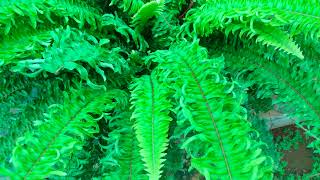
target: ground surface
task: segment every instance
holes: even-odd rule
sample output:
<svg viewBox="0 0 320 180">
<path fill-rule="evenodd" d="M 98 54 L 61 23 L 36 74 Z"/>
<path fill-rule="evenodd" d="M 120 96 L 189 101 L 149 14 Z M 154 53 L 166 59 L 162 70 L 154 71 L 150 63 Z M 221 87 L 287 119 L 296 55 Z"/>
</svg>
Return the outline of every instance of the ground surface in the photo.
<svg viewBox="0 0 320 180">
<path fill-rule="evenodd" d="M 292 136 L 287 133 L 288 130 L 295 132 L 297 131 L 301 134 L 303 142 L 299 142 L 297 148 L 297 149 L 293 147 L 288 150 L 281 151 L 284 153 L 284 158 L 283 156 L 282 160 L 287 162 L 287 166 L 285 170 L 287 174 L 291 174 L 302 175 L 303 173 L 307 173 L 311 171 L 312 167 L 313 160 L 312 158 L 313 154 L 311 149 L 307 148 L 307 141 L 305 137 L 303 132 L 299 129 L 298 129 L 293 125 L 289 126 L 287 126 L 280 128 L 275 129 L 272 131 L 275 137 L 280 136 L 284 137 L 287 136 L 288 137 Z"/>
</svg>

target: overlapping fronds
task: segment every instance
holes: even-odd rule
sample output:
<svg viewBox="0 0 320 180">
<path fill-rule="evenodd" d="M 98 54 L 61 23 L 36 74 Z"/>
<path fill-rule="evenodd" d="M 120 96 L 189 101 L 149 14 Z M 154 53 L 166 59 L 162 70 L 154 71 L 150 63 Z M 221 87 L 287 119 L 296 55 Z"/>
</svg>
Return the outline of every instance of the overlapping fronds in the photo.
<svg viewBox="0 0 320 180">
<path fill-rule="evenodd" d="M 245 35 L 249 39 L 255 37 L 257 42 L 264 44 L 273 46 L 275 49 L 279 49 L 303 59 L 304 57 L 300 49 L 293 40 L 291 36 L 300 33 L 317 32 L 320 28 L 318 21 L 318 19 L 309 14 L 295 13 L 294 17 L 285 13 L 285 9 L 299 8 L 297 7 L 291 7 L 289 1 L 284 0 L 279 2 L 269 3 L 269 1 L 251 1 L 243 0 L 235 2 L 226 0 L 216 0 L 212 1 L 209 1 L 200 7 L 189 11 L 186 18 L 186 23 L 183 28 L 184 33 L 190 34 L 191 28 L 198 34 L 207 36 L 213 33 L 214 31 L 219 30 L 223 31 L 227 36 L 231 32 L 241 37 Z M 286 32 L 287 27 L 292 27 L 288 29 L 292 33 Z"/>
<path fill-rule="evenodd" d="M 156 17 L 152 30 L 153 39 L 155 46 L 169 47 L 172 41 L 176 39 L 176 37 L 179 32 L 180 28 L 179 19 L 180 11 L 182 10 L 182 6 L 186 4 L 186 1 L 181 0 L 183 1 L 177 0 L 179 1 L 171 0 L 165 0 L 165 5 L 162 12 L 160 16 Z"/>
<path fill-rule="evenodd" d="M 139 47 L 140 50 L 146 50 L 144 49 L 148 48 L 148 44 L 142 35 L 133 29 L 128 26 L 123 20 L 118 17 L 111 14 L 104 14 L 102 18 L 102 27 L 106 28 L 110 26 L 117 32 L 126 38 L 128 44 L 130 41 L 131 37 L 133 41 L 137 47 Z"/>
<path fill-rule="evenodd" d="M 90 25 L 93 29 L 97 29 L 100 23 L 101 19 L 99 10 L 93 7 L 88 6 L 85 2 L 77 0 L 18 0 L 14 1 L 8 0 L 3 0 L 0 4 L 0 33 L 8 34 L 12 28 L 17 28 L 16 25 L 19 25 L 19 22 L 24 21 L 29 23 L 31 27 L 36 28 L 40 24 L 48 21 L 54 24 L 62 21 L 62 20 L 69 24 L 69 19 L 73 20 L 73 23 L 77 23 L 79 28 L 83 28 L 86 24 Z M 61 19 L 57 19 L 58 16 Z"/>
<path fill-rule="evenodd" d="M 144 5 L 144 1 L 142 0 L 121 0 L 123 1 L 119 0 L 111 0 L 110 6 L 111 5 L 117 4 L 121 9 L 123 9 L 126 13 L 127 11 L 129 15 L 133 15 L 134 14 Z"/>
<path fill-rule="evenodd" d="M 89 65 L 106 81 L 107 77 L 106 77 L 102 68 L 106 68 L 111 69 L 115 72 L 120 73 L 127 68 L 127 63 L 120 54 L 121 50 L 120 48 L 105 49 L 103 46 L 108 46 L 109 40 L 107 39 L 100 39 L 99 41 L 94 37 L 85 33 L 69 28 L 63 29 L 58 29 L 51 34 L 53 41 L 52 45 L 46 48 L 42 54 L 42 58 L 36 59 L 30 59 L 18 61 L 16 65 L 11 69 L 15 72 L 19 72 L 32 77 L 36 76 L 43 71 L 58 74 L 65 69 L 70 71 L 74 70 L 78 71 L 82 79 L 86 80 L 91 87 L 99 88 L 99 86 L 92 83 L 88 76 L 88 70 L 79 62 L 85 62 Z"/>
<path fill-rule="evenodd" d="M 165 153 L 168 145 L 168 134 L 169 126 L 171 119 L 169 116 L 169 113 L 171 106 L 170 102 L 167 99 L 168 92 L 166 88 L 157 81 L 156 77 L 153 73 L 151 76 L 144 76 L 138 79 L 132 84 L 131 88 L 132 92 L 131 99 L 134 108 L 135 108 L 131 118 L 135 120 L 135 124 L 134 126 L 139 145 L 141 148 L 140 153 L 145 164 L 146 169 L 145 169 L 148 173 L 149 179 L 155 180 L 160 178 L 161 176 Z"/>
<path fill-rule="evenodd" d="M 143 5 L 137 12 L 133 17 L 132 21 L 132 25 L 135 26 L 135 27 L 137 31 L 141 31 L 142 29 L 146 24 L 152 17 L 159 17 L 162 12 L 164 8 L 165 1 L 163 0 L 158 0 L 156 1 L 154 0 Z"/>
<path fill-rule="evenodd" d="M 32 57 L 37 58 L 41 57 L 41 54 L 45 48 L 49 46 L 52 38 L 49 33 L 54 30 L 53 29 L 35 30 L 26 28 L 26 29 L 21 30 L 17 30 L 11 34 L 13 35 L 11 36 L 4 36 L 1 41 L 0 46 L 0 66 L 2 65 L 6 65 L 25 58 Z"/>
<path fill-rule="evenodd" d="M 288 26 L 290 34 L 294 35 L 302 33 L 303 34 L 315 38 L 319 37 L 320 24 L 319 23 L 320 13 L 320 9 L 319 2 L 315 0 L 299 0 L 295 1 L 285 0 L 274 1 L 262 0 L 241 0 L 235 2 L 231 0 L 209 0 L 214 3 L 219 7 L 224 8 L 226 12 L 230 11 L 237 11 L 241 14 L 252 14 L 255 18 L 259 18 L 263 19 L 267 23 L 273 25 L 284 26 Z M 226 15 L 231 15 L 227 13 Z"/>
<path fill-rule="evenodd" d="M 109 126 L 111 130 L 106 139 L 108 144 L 102 148 L 106 149 L 105 156 L 101 161 L 102 165 L 104 179 L 147 179 L 147 176 L 144 171 L 144 168 L 139 151 L 138 142 L 135 135 L 133 128 L 134 121 L 130 120 L 131 114 L 128 110 L 127 111 L 115 113 L 112 117 L 108 118 Z"/>
<path fill-rule="evenodd" d="M 105 111 L 111 110 L 117 102 L 113 102 L 112 100 L 115 94 L 121 94 L 120 90 L 109 90 L 106 92 L 102 92 L 83 89 L 84 90 L 72 90 L 70 95 L 65 94 L 63 105 L 52 105 L 46 119 L 38 126 L 36 131 L 27 133 L 17 141 L 17 144 L 13 151 L 13 156 L 11 160 L 13 164 L 13 169 L 2 169 L 0 173 L 15 179 L 40 179 L 48 177 L 51 175 L 67 175 L 63 172 L 63 168 L 59 165 L 64 157 L 68 155 L 72 150 L 81 149 L 84 139 L 91 136 L 95 133 L 99 131 L 97 121 Z"/>
<path fill-rule="evenodd" d="M 250 179 L 260 179 L 264 178 L 269 179 L 272 177 L 272 167 L 268 165 L 268 157 L 264 156 L 261 151 L 256 142 L 248 138 L 248 134 L 251 130 L 250 126 L 245 117 L 245 110 L 232 96 L 230 86 L 220 74 L 220 71 L 223 66 L 220 59 L 208 59 L 207 52 L 205 48 L 199 46 L 198 42 L 189 43 L 183 42 L 171 46 L 169 50 L 156 52 L 151 56 L 154 56 L 153 61 L 161 63 L 158 67 L 164 76 L 163 80 L 176 84 L 173 86 L 177 92 L 175 96 L 178 108 L 178 121 L 189 120 L 195 134 L 187 139 L 184 143 L 183 146 L 191 157 L 192 167 L 195 168 L 208 179 L 215 179 L 219 178 L 226 179 L 237 179 L 241 178 Z"/>
<path fill-rule="evenodd" d="M 43 114 L 47 111 L 50 104 L 57 102 L 59 102 L 60 96 L 59 85 L 59 81 L 53 79 L 47 80 L 34 80 L 21 76 L 10 73 L 10 75 L 3 74 L 0 84 L 0 116 L 2 119 L 0 122 L 0 146 L 2 147 L 0 150 L 0 165 L 8 164 L 12 149 L 14 148 L 17 138 L 23 135 L 27 131 L 33 129 L 33 121 L 40 119 L 43 119 Z M 64 81 L 65 85 L 67 86 L 68 82 Z"/>
<path fill-rule="evenodd" d="M 304 131 L 316 153 L 320 153 L 320 75 L 319 71 L 320 47 L 320 3 L 315 0 L 120 0 L 0 0 L 0 178 L 27 179 L 156 179 L 271 179 L 277 175 L 280 157 L 276 157 L 277 151 L 263 136 L 269 136 L 265 124 L 258 124 L 257 128 L 258 118 L 247 119 L 248 115 L 256 117 L 256 113 L 266 110 L 275 109 L 293 120 Z"/>
<path fill-rule="evenodd" d="M 237 52 L 233 51 L 232 53 L 228 52 L 225 53 L 226 59 L 229 59 L 228 68 L 231 71 L 243 81 L 249 82 L 251 83 L 247 83 L 248 87 L 256 86 L 258 89 L 257 96 L 261 98 L 267 97 L 271 97 L 272 94 L 277 96 L 273 103 L 280 105 L 281 109 L 286 112 L 289 117 L 296 120 L 297 124 L 305 131 L 308 136 L 315 140 L 315 141 L 308 146 L 315 148 L 318 153 L 320 148 L 320 139 L 319 135 L 320 127 L 320 100 L 319 91 L 320 85 L 318 81 L 319 75 L 319 67 L 311 65 L 317 62 L 306 58 L 305 62 L 287 64 L 282 62 L 281 58 L 276 62 L 266 60 L 257 54 L 247 50 L 242 50 Z M 289 57 L 283 57 L 284 61 Z"/>
</svg>

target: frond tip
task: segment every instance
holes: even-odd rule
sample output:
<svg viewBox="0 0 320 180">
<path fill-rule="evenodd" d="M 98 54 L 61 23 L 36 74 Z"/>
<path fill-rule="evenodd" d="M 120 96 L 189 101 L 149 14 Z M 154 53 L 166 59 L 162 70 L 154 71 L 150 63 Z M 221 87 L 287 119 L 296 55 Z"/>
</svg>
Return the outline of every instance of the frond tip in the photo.
<svg viewBox="0 0 320 180">
<path fill-rule="evenodd" d="M 136 27 L 138 31 L 141 31 L 141 29 L 148 21 L 150 19 L 155 16 L 159 16 L 162 12 L 164 8 L 164 0 L 158 0 L 156 1 L 152 1 L 143 5 L 133 17 L 132 24 Z"/>
<path fill-rule="evenodd" d="M 154 75 L 149 76 L 144 76 L 136 80 L 136 81 L 131 87 L 132 91 L 132 95 L 131 100 L 134 108 L 135 108 L 131 118 L 135 120 L 135 124 L 134 126 L 139 145 L 141 149 L 140 153 L 145 163 L 146 170 L 148 173 L 149 179 L 156 180 L 160 178 L 161 176 L 164 159 L 163 158 L 165 155 L 164 151 L 167 149 L 168 143 L 168 134 L 169 126 L 171 119 L 168 114 L 171 107 L 170 103 L 167 100 L 167 91 L 165 87 L 159 84 Z"/>
<path fill-rule="evenodd" d="M 256 42 L 260 42 L 264 45 L 271 45 L 276 49 L 280 49 L 301 59 L 305 58 L 304 57 L 300 49 L 289 34 L 280 26 L 285 26 L 286 23 L 276 18 L 272 17 L 279 12 L 275 9 L 267 11 L 260 8 L 252 8 L 250 5 L 243 3 L 243 6 L 234 6 L 235 2 L 221 1 L 218 0 L 214 2 L 209 1 L 200 7 L 189 11 L 186 18 L 186 23 L 184 24 L 182 33 L 186 33 L 190 35 L 192 30 L 196 33 L 202 36 L 207 36 L 213 33 L 214 31 L 219 30 L 225 33 L 227 37 L 231 32 L 241 38 L 245 35 L 248 39 L 256 38 Z"/>
</svg>

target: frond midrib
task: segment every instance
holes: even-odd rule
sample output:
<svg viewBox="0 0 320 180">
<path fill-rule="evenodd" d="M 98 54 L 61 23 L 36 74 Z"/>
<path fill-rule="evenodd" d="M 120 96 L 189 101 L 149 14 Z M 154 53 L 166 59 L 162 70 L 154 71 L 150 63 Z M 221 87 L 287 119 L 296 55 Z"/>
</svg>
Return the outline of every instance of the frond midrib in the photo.
<svg viewBox="0 0 320 180">
<path fill-rule="evenodd" d="M 274 76 L 276 78 L 286 85 L 300 97 L 307 105 L 317 116 L 320 120 L 320 112 L 316 110 L 316 108 L 308 101 L 306 97 L 295 88 L 291 83 L 279 76 L 271 70 L 268 68 L 262 65 L 257 64 L 255 63 L 257 67 L 260 67 L 264 69 Z"/>
<path fill-rule="evenodd" d="M 88 106 L 91 102 L 91 100 L 87 102 L 80 108 L 79 109 L 67 122 L 63 128 L 58 131 L 55 135 L 54 137 L 43 150 L 38 157 L 34 163 L 32 163 L 32 165 L 24 176 L 24 179 L 26 179 L 30 174 L 33 170 L 36 165 L 40 162 L 41 158 L 54 143 L 61 134 L 69 125 L 80 113 L 80 112 Z"/>
<path fill-rule="evenodd" d="M 151 87 L 151 98 L 152 103 L 151 105 L 152 107 L 151 108 L 152 113 L 151 111 L 152 119 L 152 158 L 153 164 L 152 162 L 153 170 L 155 173 L 155 169 L 154 165 L 156 164 L 155 161 L 155 156 L 154 158 L 155 150 L 155 144 L 154 140 L 155 136 L 154 129 L 155 113 L 154 108 L 155 108 L 154 103 L 155 99 L 154 98 L 154 86 L 151 76 L 149 76 L 150 83 Z"/>
<path fill-rule="evenodd" d="M 201 87 L 200 83 L 193 70 L 188 62 L 184 61 L 184 62 L 186 65 L 192 76 L 192 77 L 196 83 L 199 90 L 201 94 L 202 99 L 205 101 L 206 107 L 212 121 L 217 137 L 219 141 L 219 145 L 222 153 L 223 155 L 224 160 L 226 167 L 226 168 L 228 172 L 229 179 L 232 180 L 232 175 L 228 161 L 223 144 L 220 134 L 219 130 L 214 119 L 212 111 L 208 101 L 202 87 Z"/>
</svg>

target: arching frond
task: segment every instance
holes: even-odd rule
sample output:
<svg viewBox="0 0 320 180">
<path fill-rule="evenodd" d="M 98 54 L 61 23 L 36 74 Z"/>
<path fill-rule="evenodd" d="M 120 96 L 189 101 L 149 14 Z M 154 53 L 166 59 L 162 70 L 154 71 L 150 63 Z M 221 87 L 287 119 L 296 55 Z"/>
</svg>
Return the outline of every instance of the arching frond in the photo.
<svg viewBox="0 0 320 180">
<path fill-rule="evenodd" d="M 42 179 L 50 176 L 51 175 L 66 175 L 61 168 L 57 169 L 59 162 L 73 150 L 77 149 L 81 149 L 84 139 L 91 136 L 99 130 L 97 123 L 98 118 L 106 111 L 111 110 L 117 102 L 113 102 L 112 99 L 115 93 L 119 93 L 119 90 L 111 90 L 102 93 L 98 91 L 87 90 L 73 90 L 70 96 L 65 93 L 63 105 L 53 105 L 47 115 L 47 119 L 38 127 L 36 131 L 26 134 L 18 140 L 17 145 L 13 151 L 12 161 L 14 168 L 11 170 L 6 170 L 2 169 L 0 173 L 15 179 Z"/>
<path fill-rule="evenodd" d="M 103 166 L 103 175 L 105 179 L 141 179 L 147 179 L 147 176 L 144 172 L 144 168 L 139 151 L 138 142 L 135 136 L 133 128 L 133 123 L 134 123 L 131 119 L 130 121 L 131 113 L 128 111 L 121 112 L 115 113 L 112 117 L 108 118 L 109 124 L 109 128 L 112 129 L 110 133 L 108 133 L 107 144 L 108 145 L 103 148 L 106 149 L 105 156 L 101 161 Z"/>
<path fill-rule="evenodd" d="M 239 11 L 240 15 L 251 14 L 255 18 L 260 18 L 264 20 L 268 24 L 284 26 L 288 26 L 290 34 L 294 35 L 302 33 L 303 34 L 315 38 L 319 38 L 320 23 L 318 23 L 320 18 L 320 6 L 318 0 L 299 0 L 295 1 L 285 0 L 274 1 L 262 0 L 241 0 L 237 1 L 227 0 L 209 0 L 213 3 L 218 7 L 225 10 L 226 12 L 235 11 Z M 229 13 L 227 18 L 231 17 Z"/>
<path fill-rule="evenodd" d="M 290 54 L 292 54 L 302 59 L 304 58 L 299 48 L 288 34 L 278 26 L 283 25 L 286 25 L 281 21 L 282 19 L 273 18 L 274 14 L 277 16 L 277 12 L 270 11 L 266 11 L 263 9 L 255 9 L 250 6 L 233 7 L 233 4 L 238 4 L 228 1 L 218 1 L 209 1 L 202 6 L 189 11 L 186 18 L 186 23 L 183 25 L 184 33 L 190 34 L 190 30 L 202 36 L 207 36 L 218 30 L 224 31 L 227 36 L 230 32 L 237 33 L 241 38 L 244 34 L 249 39 L 255 37 L 257 42 L 261 42 L 262 44 L 271 45 L 276 49 L 281 49 Z"/>
<path fill-rule="evenodd" d="M 264 59 L 259 55 L 247 50 L 240 50 L 242 51 L 227 52 L 225 54 L 226 58 L 229 59 L 228 65 L 228 69 L 242 80 L 247 81 L 250 86 L 256 85 L 258 87 L 257 96 L 261 98 L 269 97 L 273 94 L 277 96 L 273 103 L 278 104 L 282 110 L 286 112 L 288 116 L 296 120 L 298 126 L 304 130 L 308 136 L 309 136 L 316 141 L 309 145 L 317 150 L 314 152 L 320 152 L 320 138 L 319 134 L 320 126 L 319 120 L 320 120 L 320 103 L 319 91 L 320 85 L 317 79 L 319 78 L 319 67 L 310 65 L 317 62 L 308 59 L 304 60 L 310 63 L 293 63 L 287 66 L 281 65 L 282 61 L 276 62 L 269 61 Z"/>
<path fill-rule="evenodd" d="M 168 51 L 159 51 L 154 53 L 154 61 L 159 62 L 159 67 L 164 77 L 163 80 L 171 83 L 175 83 L 175 89 L 177 92 L 175 96 L 179 110 L 178 117 L 182 122 L 184 118 L 189 121 L 195 134 L 187 139 L 183 145 L 192 159 L 192 167 L 195 168 L 208 179 L 237 179 L 241 178 L 250 179 L 271 179 L 272 175 L 272 167 L 267 165 L 267 157 L 261 154 L 261 150 L 256 142 L 248 138 L 248 133 L 251 131 L 249 123 L 245 120 L 244 108 L 232 97 L 228 88 L 228 84 L 219 73 L 222 66 L 220 59 L 208 59 L 206 49 L 199 46 L 197 42 L 189 43 L 183 42 L 178 44 L 172 45 Z"/>
<path fill-rule="evenodd" d="M 8 34 L 12 28 L 14 28 L 18 21 L 24 20 L 25 17 L 29 19 L 30 25 L 35 29 L 39 23 L 43 23 L 43 21 L 48 21 L 52 23 L 60 22 L 53 17 L 54 16 L 59 17 L 64 20 L 68 24 L 69 19 L 78 24 L 79 28 L 83 28 L 85 24 L 91 25 L 92 29 L 97 29 L 100 23 L 100 19 L 99 10 L 95 8 L 89 6 L 82 1 L 76 0 L 45 0 L 47 1 L 39 0 L 18 0 L 14 1 L 8 0 L 3 0 L 0 4 L 0 12 L 1 16 L 0 21 L 0 34 L 3 33 Z"/>
<path fill-rule="evenodd" d="M 148 20 L 155 16 L 159 16 L 162 12 L 164 8 L 164 0 L 159 0 L 161 1 L 156 0 L 158 1 L 152 1 L 147 3 L 143 5 L 133 17 L 132 21 L 132 25 L 135 26 L 138 31 L 141 31 L 142 27 L 148 22 Z"/>
<path fill-rule="evenodd" d="M 148 44 L 142 35 L 133 29 L 128 26 L 123 20 L 118 17 L 111 14 L 104 14 L 102 18 L 102 27 L 106 27 L 111 26 L 117 32 L 126 38 L 128 44 L 130 41 L 130 35 L 133 40 L 133 41 L 140 50 L 144 50 L 150 46 Z"/>
<path fill-rule="evenodd" d="M 104 81 L 108 80 L 102 68 L 108 68 L 117 73 L 121 73 L 124 69 L 128 68 L 127 63 L 120 54 L 121 50 L 120 48 L 113 48 L 110 50 L 103 48 L 109 43 L 109 39 L 102 39 L 99 41 L 94 37 L 85 33 L 80 32 L 74 29 L 69 28 L 63 29 L 58 29 L 54 32 L 52 32 L 53 42 L 51 46 L 47 47 L 42 54 L 42 58 L 36 59 L 29 59 L 20 61 L 11 69 L 15 72 L 18 72 L 33 77 L 42 72 L 48 72 L 57 74 L 65 69 L 70 71 L 75 70 L 79 72 L 81 78 L 87 81 L 90 86 L 96 88 L 104 87 L 96 85 L 89 80 L 89 75 L 87 69 L 79 62 L 87 62 L 103 79 Z"/>
<path fill-rule="evenodd" d="M 37 58 L 41 57 L 41 53 L 45 50 L 44 49 L 50 45 L 52 38 L 50 34 L 54 29 L 37 30 L 31 29 L 25 28 L 27 29 L 20 30 L 22 29 L 14 31 L 11 36 L 6 36 L 1 40 L 0 47 L 0 64 L 5 65 L 12 63 L 13 63 L 22 59 L 32 57 Z"/>
<path fill-rule="evenodd" d="M 111 0 L 110 6 L 111 5 L 117 4 L 121 9 L 123 9 L 126 13 L 127 11 L 129 15 L 132 15 L 136 13 L 144 4 L 143 0 Z"/>
<path fill-rule="evenodd" d="M 0 83 L 0 115 L 1 119 L 0 124 L 0 148 L 0 166 L 8 165 L 10 160 L 11 152 L 15 145 L 17 138 L 21 137 L 25 132 L 33 129 L 33 121 L 44 118 L 43 115 L 48 109 L 49 105 L 53 103 L 58 103 L 61 98 L 59 97 L 60 93 L 58 88 L 59 84 L 59 81 L 53 80 L 47 80 L 31 79 L 11 73 L 9 77 L 4 75 Z M 67 86 L 67 81 L 65 83 Z"/>
</svg>

